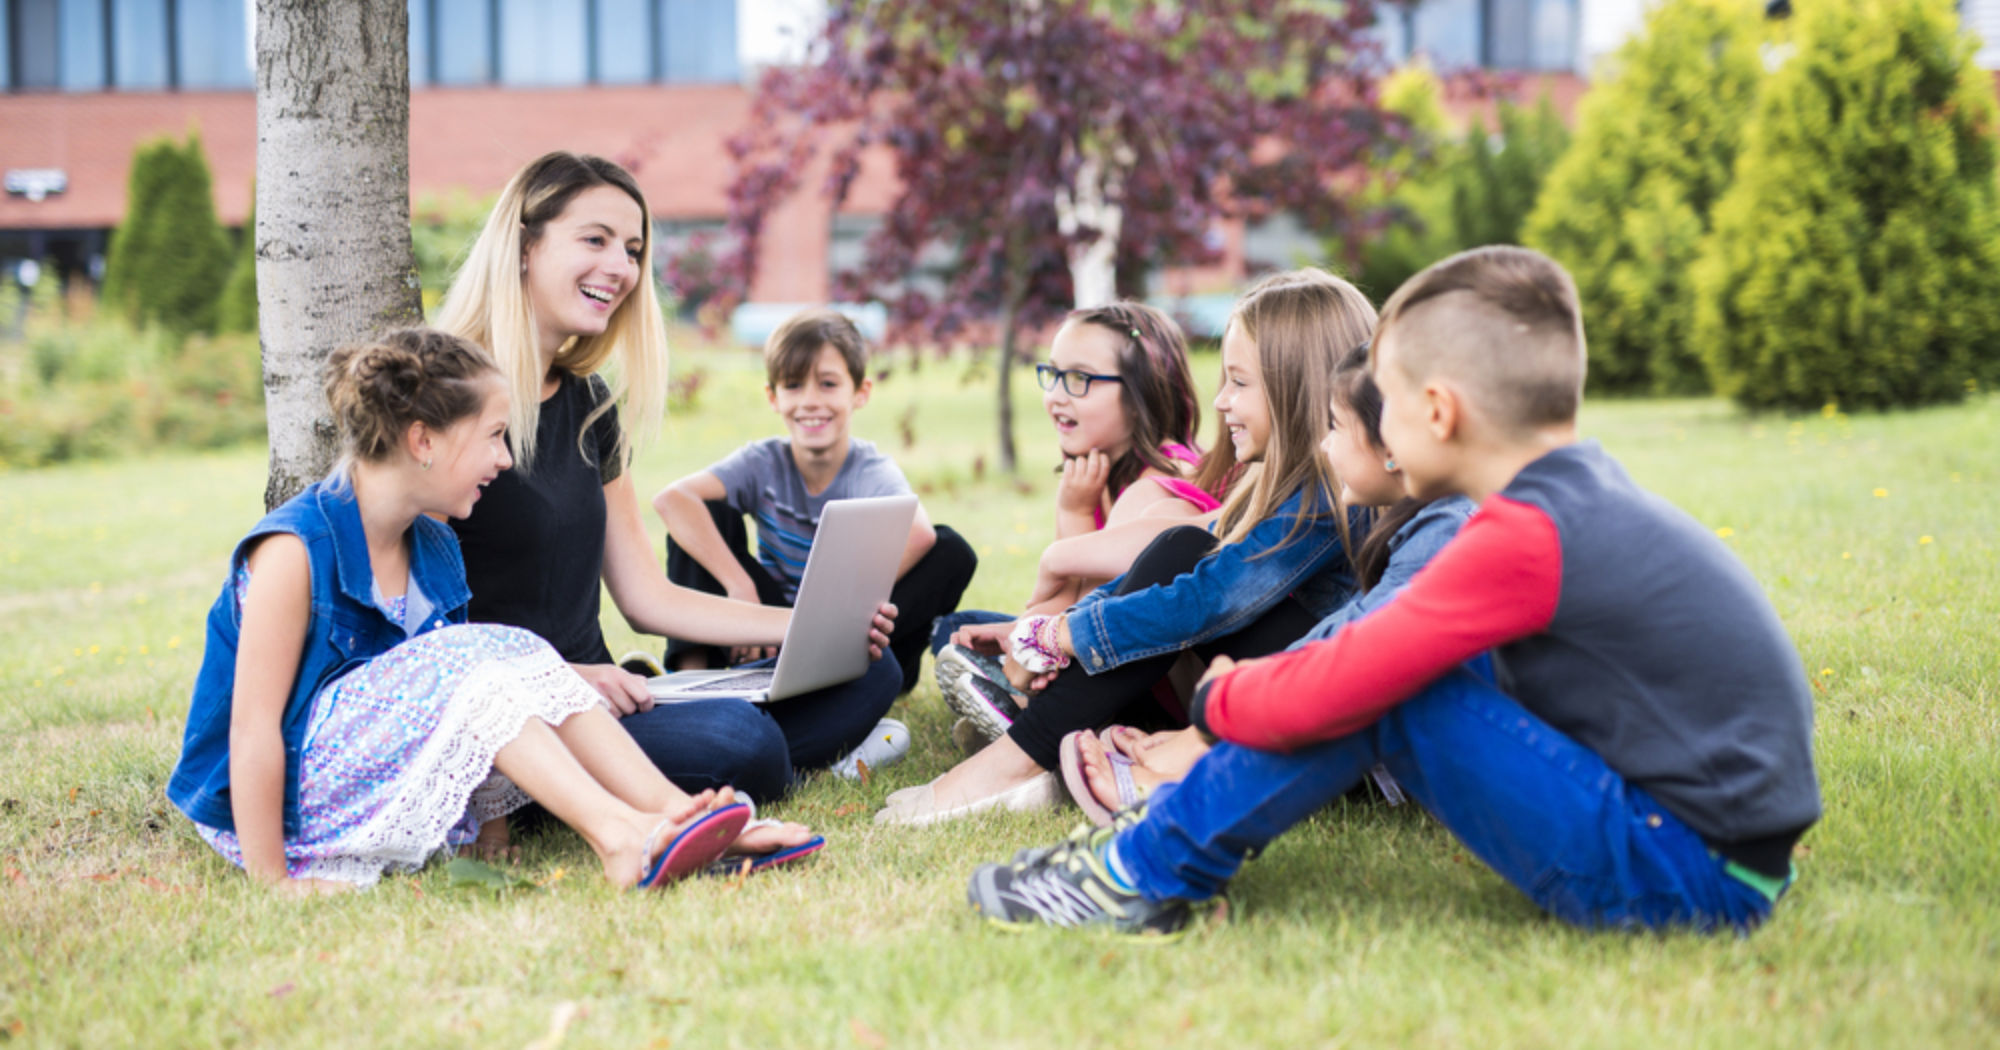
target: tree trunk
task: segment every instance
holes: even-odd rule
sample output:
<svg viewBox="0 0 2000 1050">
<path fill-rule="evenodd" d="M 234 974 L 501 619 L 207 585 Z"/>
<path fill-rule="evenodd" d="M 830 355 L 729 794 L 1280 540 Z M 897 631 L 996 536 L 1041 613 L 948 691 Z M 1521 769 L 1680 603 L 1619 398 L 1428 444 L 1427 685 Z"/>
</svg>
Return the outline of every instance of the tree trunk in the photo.
<svg viewBox="0 0 2000 1050">
<path fill-rule="evenodd" d="M 334 458 L 336 437 L 321 386 L 325 359 L 338 346 L 364 341 L 396 326 L 422 323 L 422 307 L 410 233 L 408 153 L 408 0 L 256 0 L 257 103 L 256 274 L 270 453 L 265 504 L 272 508 L 326 474 Z"/>
<path fill-rule="evenodd" d="M 1003 308 L 997 371 L 998 379 L 998 437 L 999 465 L 1002 472 L 1011 476 L 1016 472 L 1016 452 L 1013 431 L 1013 417 L 1011 395 L 1011 369 L 1015 355 L 1021 295 L 1009 293 Z"/>
<path fill-rule="evenodd" d="M 1130 164 L 1131 150 L 1121 147 L 1110 151 L 1116 163 L 1106 164 L 1094 150 L 1086 149 L 1080 162 L 1074 186 L 1058 189 L 1055 200 L 1059 230 L 1072 238 L 1085 228 L 1096 231 L 1092 239 L 1069 246 L 1068 259 L 1073 288 L 1074 309 L 1086 309 L 1106 305 L 1117 300 L 1117 246 L 1122 226 L 1122 206 L 1113 201 L 1122 185 L 1118 164 Z"/>
</svg>

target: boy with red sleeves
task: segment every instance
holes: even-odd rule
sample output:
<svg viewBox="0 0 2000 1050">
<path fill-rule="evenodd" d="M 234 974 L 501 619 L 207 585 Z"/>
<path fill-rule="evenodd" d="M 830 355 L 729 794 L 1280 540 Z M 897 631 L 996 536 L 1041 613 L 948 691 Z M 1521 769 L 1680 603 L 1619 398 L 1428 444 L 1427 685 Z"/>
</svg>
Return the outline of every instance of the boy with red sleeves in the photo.
<svg viewBox="0 0 2000 1050">
<path fill-rule="evenodd" d="M 1811 750 L 1811 696 L 1796 649 L 1755 579 L 1707 528 L 1638 485 L 1594 442 L 1579 442 L 1574 425 L 1586 360 L 1574 284 L 1558 264 L 1527 249 L 1493 246 L 1444 259 L 1403 285 L 1382 310 L 1371 369 L 1385 400 L 1381 430 L 1413 496 L 1470 495 L 1482 508 L 1395 600 L 1320 644 L 1232 667 L 1220 659 L 1199 687 L 1189 713 L 1218 744 L 1182 781 L 1103 828 L 974 873 L 968 897 L 989 920 L 1003 924 L 1108 925 L 1122 932 L 1172 934 L 1185 925 L 1192 904 L 1218 895 L 1246 858 L 1357 782 L 1377 763 L 1478 856 L 1550 914 L 1583 927 L 1754 929 L 1792 882 L 1792 846 L 1821 813 Z"/>
</svg>

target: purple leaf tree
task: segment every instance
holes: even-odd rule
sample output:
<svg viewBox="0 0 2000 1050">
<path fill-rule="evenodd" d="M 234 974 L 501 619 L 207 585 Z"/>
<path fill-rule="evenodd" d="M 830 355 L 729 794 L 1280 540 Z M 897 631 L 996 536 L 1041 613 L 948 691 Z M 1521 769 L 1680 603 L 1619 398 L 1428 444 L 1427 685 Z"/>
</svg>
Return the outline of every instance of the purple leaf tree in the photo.
<svg viewBox="0 0 2000 1050">
<path fill-rule="evenodd" d="M 1374 75 L 1380 65 L 1363 31 L 1375 19 L 1371 0 L 1330 3 L 1286 0 L 829 0 L 826 23 L 808 63 L 765 73 L 748 127 L 728 144 L 738 168 L 730 192 L 732 248 L 708 275 L 727 304 L 749 288 L 765 221 L 814 172 L 838 210 L 854 184 L 867 150 L 891 150 L 899 187 L 857 270 L 835 276 L 837 298 L 885 302 L 898 337 L 949 341 L 974 320 L 998 323 L 999 461 L 1005 471 L 1015 470 L 1009 378 L 1019 332 L 1049 323 L 1070 309 L 1138 290 L 1150 269 L 1212 261 L 1211 230 L 1219 219 L 1288 211 L 1322 235 L 1349 236 L 1363 221 L 1346 204 L 1372 152 L 1403 131 L 1377 104 Z"/>
</svg>

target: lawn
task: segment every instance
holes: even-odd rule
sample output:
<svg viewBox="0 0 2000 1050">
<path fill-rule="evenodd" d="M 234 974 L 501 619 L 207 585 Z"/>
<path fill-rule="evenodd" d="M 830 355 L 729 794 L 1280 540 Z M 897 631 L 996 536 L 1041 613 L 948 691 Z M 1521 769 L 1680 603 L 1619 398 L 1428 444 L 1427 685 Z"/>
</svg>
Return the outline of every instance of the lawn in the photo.
<svg viewBox="0 0 2000 1050">
<path fill-rule="evenodd" d="M 0 477 L 0 1040 L 52 1046 L 185 1045 L 961 1046 L 965 1045 L 1990 1046 L 2000 1039 L 2000 655 L 2000 561 L 1993 541 L 2000 403 L 1988 396 L 1964 406 L 1902 415 L 1747 419 L 1714 401 L 1607 403 L 1590 408 L 1584 426 L 1650 485 L 1722 534 L 1764 583 L 1797 641 L 1818 696 L 1817 755 L 1827 814 L 1801 847 L 1802 879 L 1766 928 L 1749 939 L 1580 934 L 1545 919 L 1417 811 L 1343 803 L 1280 841 L 1236 881 L 1228 914 L 1169 947 L 1088 935 L 1009 935 L 976 923 L 963 899 L 971 867 L 1063 833 L 1077 814 L 1002 817 L 932 829 L 877 829 L 868 820 L 890 789 L 929 778 L 954 760 L 945 708 L 929 683 L 897 707 L 918 738 L 912 758 L 862 786 L 820 776 L 780 809 L 825 831 L 832 845 L 810 869 L 628 897 L 603 886 L 589 852 L 567 831 L 529 838 L 521 873 L 541 886 L 500 893 L 454 884 L 442 865 L 343 898 L 293 902 L 260 891 L 215 856 L 164 798 L 210 604 L 229 548 L 260 512 L 264 451 L 151 455 Z M 934 517 L 966 533 L 983 561 L 967 602 L 1002 609 L 1021 601 L 1051 522 L 1053 444 L 1023 379 L 1020 479 L 992 470 L 990 376 L 958 363 L 897 364 L 856 426 L 902 461 Z M 678 413 L 634 467 L 644 495 L 750 438 L 773 432 L 750 357 L 703 356 L 698 405 Z M 642 640 L 608 613 L 613 651 Z"/>
</svg>

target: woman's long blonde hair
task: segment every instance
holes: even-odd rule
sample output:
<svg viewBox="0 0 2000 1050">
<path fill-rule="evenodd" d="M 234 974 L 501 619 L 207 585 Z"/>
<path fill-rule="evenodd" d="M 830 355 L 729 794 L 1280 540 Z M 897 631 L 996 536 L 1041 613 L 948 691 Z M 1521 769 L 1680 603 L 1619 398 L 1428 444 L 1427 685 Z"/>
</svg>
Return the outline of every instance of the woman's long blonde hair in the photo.
<svg viewBox="0 0 2000 1050">
<path fill-rule="evenodd" d="M 578 443 L 596 420 L 615 405 L 622 405 L 619 458 L 629 460 L 635 433 L 642 442 L 657 428 L 667 400 L 668 355 L 663 312 L 654 286 L 652 220 L 643 195 L 629 171 L 604 158 L 559 151 L 548 153 L 525 166 L 508 182 L 444 298 L 435 326 L 486 347 L 498 362 L 513 393 L 508 434 L 517 469 L 531 470 L 544 380 L 536 319 L 523 283 L 526 252 L 579 193 L 598 186 L 615 186 L 638 203 L 643 221 L 638 283 L 612 316 L 601 336 L 571 338 L 556 354 L 554 368 L 582 377 L 594 374 L 609 362 L 615 364 L 608 379 L 612 396 L 590 412 L 577 436 Z"/>
<path fill-rule="evenodd" d="M 1233 307 L 1229 322 L 1256 345 L 1264 395 L 1269 403 L 1271 434 L 1262 461 L 1248 465 L 1230 487 L 1216 530 L 1224 543 L 1241 541 L 1257 524 L 1273 515 L 1293 493 L 1308 490 L 1295 529 L 1282 542 L 1290 542 L 1322 517 L 1332 515 L 1344 544 L 1347 540 L 1346 518 L 1336 503 L 1340 485 L 1319 445 L 1328 432 L 1336 367 L 1351 350 L 1371 340 L 1377 313 L 1364 295 L 1348 282 L 1323 270 L 1308 268 L 1268 276 L 1247 289 Z M 1232 444 L 1222 440 L 1204 461 L 1200 483 L 1216 484 L 1238 471 Z"/>
</svg>

